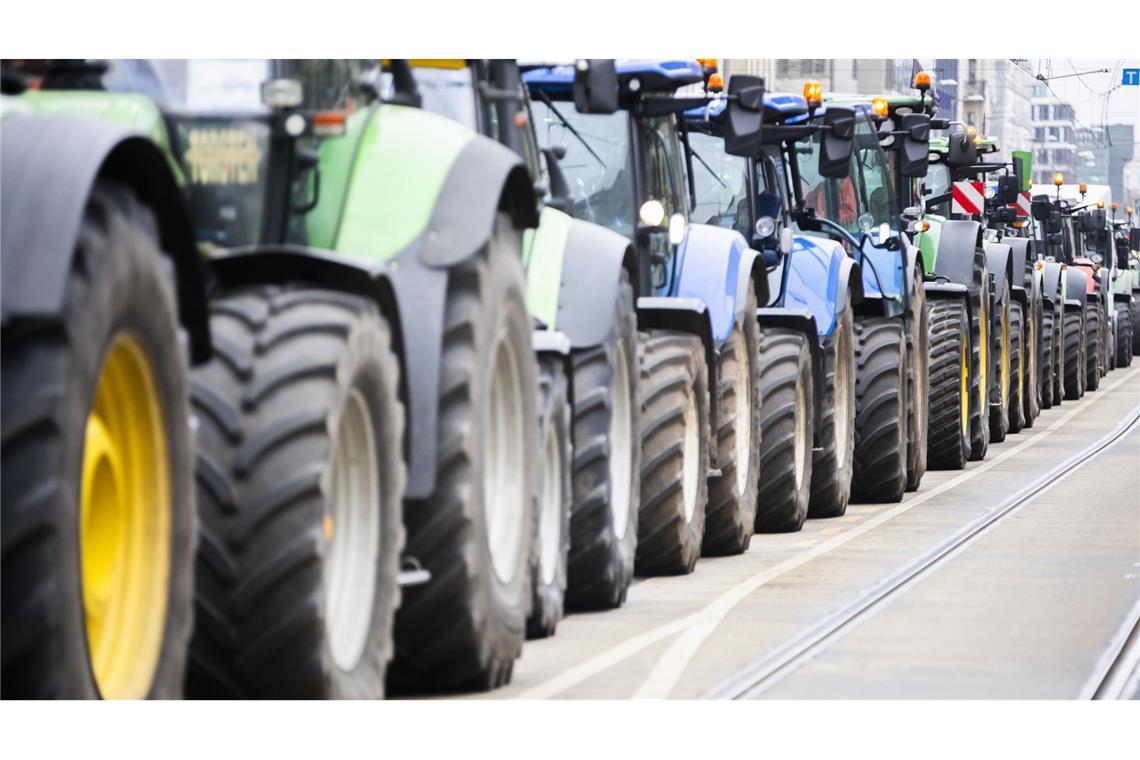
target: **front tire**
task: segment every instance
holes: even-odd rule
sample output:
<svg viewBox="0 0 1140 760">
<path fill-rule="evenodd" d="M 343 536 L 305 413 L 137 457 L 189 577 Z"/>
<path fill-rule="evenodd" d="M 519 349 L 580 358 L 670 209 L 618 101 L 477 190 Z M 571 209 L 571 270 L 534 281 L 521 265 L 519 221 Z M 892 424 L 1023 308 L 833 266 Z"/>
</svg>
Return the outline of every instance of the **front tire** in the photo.
<svg viewBox="0 0 1140 760">
<path fill-rule="evenodd" d="M 759 473 L 760 428 L 759 325 L 756 318 L 756 296 L 749 288 L 744 310 L 745 318 L 737 322 L 721 351 L 720 390 L 722 415 L 717 433 L 718 461 L 723 463 L 720 476 L 711 478 L 702 550 L 705 555 L 731 555 L 743 553 L 747 548 L 754 529 Z"/>
<path fill-rule="evenodd" d="M 1024 350 L 1023 308 L 1020 302 L 1011 302 L 1010 307 L 1009 341 L 1009 361 L 1010 375 L 1009 398 L 1009 433 L 1019 433 L 1026 425 L 1026 414 L 1023 396 L 1027 391 L 1027 385 L 1025 381 Z"/>
<path fill-rule="evenodd" d="M 175 295 L 152 212 L 124 185 L 100 180 L 87 201 L 58 319 L 36 325 L 17 321 L 4 325 L 2 348 L 2 571 L 2 687 L 4 698 L 179 698 L 182 692 L 192 614 L 192 582 L 196 529 L 185 356 L 181 344 Z"/>
<path fill-rule="evenodd" d="M 1055 339 L 1056 333 L 1054 312 L 1051 307 L 1043 310 L 1041 323 L 1042 349 L 1040 360 L 1040 367 L 1041 409 L 1050 409 L 1055 403 L 1059 403 L 1059 398 L 1055 401 L 1055 385 L 1056 355 L 1061 349 Z"/>
<path fill-rule="evenodd" d="M 901 500 L 906 488 L 907 415 L 906 392 L 906 344 L 902 323 L 895 318 L 865 317 L 855 322 L 857 374 L 856 379 L 856 419 L 852 500 L 859 502 L 896 502 Z"/>
<path fill-rule="evenodd" d="M 915 274 L 916 287 L 911 312 L 907 317 L 906 330 L 907 348 L 907 400 L 908 404 L 907 439 L 907 491 L 917 490 L 927 469 L 928 447 L 930 322 L 925 293 L 922 283 L 921 266 Z"/>
<path fill-rule="evenodd" d="M 501 212 L 488 247 L 449 272 L 442 346 L 408 346 L 409 351 L 442 351 L 436 489 L 428 499 L 404 502 L 409 554 L 432 573 L 429 584 L 408 588 L 396 619 L 397 654 L 390 671 L 390 683 L 403 690 L 489 690 L 509 682 L 515 660 L 521 653 L 532 592 L 529 569 L 539 463 L 535 368 L 531 321 L 525 306 L 520 234 Z"/>
<path fill-rule="evenodd" d="M 1064 337 L 1064 397 L 1068 400 L 1077 400 L 1081 398 L 1084 392 L 1084 381 L 1086 373 L 1086 347 L 1085 322 L 1082 313 L 1074 311 L 1066 311 L 1064 315 L 1064 323 L 1063 327 Z"/>
<path fill-rule="evenodd" d="M 1102 373 L 1102 323 L 1100 318 L 1099 305 L 1088 301 L 1085 308 L 1086 341 L 1085 388 L 1088 392 L 1097 391 Z"/>
<path fill-rule="evenodd" d="M 989 410 L 990 442 L 999 443 L 1004 441 L 1009 430 L 1011 410 L 1011 375 L 1012 371 L 1010 349 L 1012 337 L 1010 323 L 1011 300 L 1008 279 L 1003 284 L 997 303 L 998 313 L 994 315 L 993 336 L 995 381 L 991 385 L 988 406 Z"/>
<path fill-rule="evenodd" d="M 770 328 L 763 331 L 761 341 L 761 412 L 760 477 L 756 523 L 756 532 L 792 532 L 800 530 L 807 516 L 812 478 L 813 413 L 814 397 L 813 376 L 809 346 L 803 332 L 784 328 Z"/>
<path fill-rule="evenodd" d="M 638 576 L 686 574 L 692 571 L 699 557 L 704 533 L 709 471 L 709 406 L 708 373 L 703 342 L 696 336 L 662 330 L 654 330 L 644 335 L 643 343 L 641 440 L 643 455 L 641 474 L 642 488 L 635 569 Z"/>
<path fill-rule="evenodd" d="M 1116 367 L 1121 368 L 1130 367 L 1132 360 L 1133 331 L 1137 328 L 1133 323 L 1129 307 L 1119 304 L 1116 308 L 1116 328 L 1117 332 L 1116 343 Z"/>
<path fill-rule="evenodd" d="M 838 317 L 835 328 L 825 345 L 823 360 L 824 381 L 819 450 L 813 452 L 811 477 L 812 483 L 808 514 L 810 518 L 840 516 L 845 513 L 850 497 L 853 466 L 855 403 L 855 365 L 853 311 L 849 299 L 843 311 Z"/>
<path fill-rule="evenodd" d="M 963 299 L 937 299 L 932 304 L 931 317 L 932 327 L 929 453 L 929 463 L 932 468 L 959 470 L 964 468 L 970 454 L 969 421 L 970 417 L 971 355 L 968 307 Z"/>
</svg>

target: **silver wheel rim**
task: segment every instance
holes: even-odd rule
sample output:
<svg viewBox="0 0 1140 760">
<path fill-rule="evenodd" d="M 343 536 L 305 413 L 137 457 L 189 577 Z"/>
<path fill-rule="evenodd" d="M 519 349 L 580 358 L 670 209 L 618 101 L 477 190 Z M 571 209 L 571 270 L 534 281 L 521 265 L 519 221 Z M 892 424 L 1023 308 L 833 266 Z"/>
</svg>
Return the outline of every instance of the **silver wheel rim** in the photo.
<svg viewBox="0 0 1140 760">
<path fill-rule="evenodd" d="M 561 510 L 562 506 L 561 491 L 562 457 L 555 425 L 551 424 L 546 436 L 544 462 L 544 472 L 539 521 L 540 575 L 543 585 L 550 585 L 554 580 L 558 565 L 558 556 L 561 543 Z"/>
<path fill-rule="evenodd" d="M 751 436 L 750 360 L 750 356 L 747 352 L 747 343 L 742 332 L 736 332 L 733 337 L 734 354 L 737 358 L 735 376 L 733 380 L 734 385 L 735 427 L 734 431 L 736 463 L 736 485 L 739 494 L 744 494 L 747 488 L 750 462 Z"/>
<path fill-rule="evenodd" d="M 619 340 L 616 345 L 614 370 L 611 381 L 611 414 L 609 422 L 610 454 L 608 465 L 611 488 L 610 496 L 611 518 L 615 536 L 620 540 L 625 536 L 629 521 L 633 450 L 632 445 L 631 402 L 627 356 L 623 342 Z"/>
<path fill-rule="evenodd" d="M 494 572 L 503 583 L 508 583 L 516 576 L 522 553 L 523 516 L 527 513 L 524 486 L 524 443 L 526 439 L 519 361 L 504 331 L 499 337 L 495 347 L 486 419 L 483 428 L 483 497 L 487 528 L 487 539 Z"/>
<path fill-rule="evenodd" d="M 806 407 L 806 398 L 803 382 L 796 385 L 796 402 L 794 414 L 794 427 L 795 431 L 794 446 L 794 459 L 795 485 L 797 492 L 802 487 L 808 446 L 807 442 Z"/>
<path fill-rule="evenodd" d="M 695 513 L 696 509 L 700 448 L 699 444 L 698 415 L 693 390 L 686 394 L 683 409 L 684 435 L 682 455 L 682 492 L 686 524 L 691 522 Z"/>
<path fill-rule="evenodd" d="M 331 512 L 325 517 L 324 532 L 329 543 L 326 564 L 325 625 L 334 662 L 343 671 L 351 671 L 360 660 L 366 644 L 372 616 L 376 586 L 376 570 L 381 542 L 380 497 L 381 487 L 373 425 L 366 401 L 360 392 L 354 389 L 348 393 L 337 432 L 331 464 Z"/>
<path fill-rule="evenodd" d="M 850 381 L 850 367 L 848 362 L 842 359 L 850 354 L 849 338 L 846 331 L 841 331 L 838 339 L 837 350 L 837 359 L 835 373 L 835 391 L 837 395 L 837 401 L 834 413 L 834 425 L 836 440 L 836 457 L 841 468 L 847 460 L 847 454 L 848 444 L 847 440 L 851 419 L 854 415 L 852 407 L 852 396 L 849 385 Z"/>
</svg>

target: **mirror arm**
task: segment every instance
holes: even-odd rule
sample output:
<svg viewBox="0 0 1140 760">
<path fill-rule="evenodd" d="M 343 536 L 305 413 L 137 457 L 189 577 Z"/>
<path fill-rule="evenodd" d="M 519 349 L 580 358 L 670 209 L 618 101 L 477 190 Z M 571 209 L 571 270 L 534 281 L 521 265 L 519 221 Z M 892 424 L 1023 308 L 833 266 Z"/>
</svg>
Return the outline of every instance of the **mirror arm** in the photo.
<svg viewBox="0 0 1140 760">
<path fill-rule="evenodd" d="M 678 119 L 679 134 L 682 145 L 684 149 L 686 162 L 686 169 L 688 177 L 689 200 L 690 204 L 689 213 L 695 211 L 697 203 L 695 188 L 695 178 L 692 159 L 694 152 L 690 144 L 687 123 L 685 119 Z M 702 160 L 701 162 L 708 168 L 707 164 Z M 712 176 L 716 177 L 715 171 Z"/>
</svg>

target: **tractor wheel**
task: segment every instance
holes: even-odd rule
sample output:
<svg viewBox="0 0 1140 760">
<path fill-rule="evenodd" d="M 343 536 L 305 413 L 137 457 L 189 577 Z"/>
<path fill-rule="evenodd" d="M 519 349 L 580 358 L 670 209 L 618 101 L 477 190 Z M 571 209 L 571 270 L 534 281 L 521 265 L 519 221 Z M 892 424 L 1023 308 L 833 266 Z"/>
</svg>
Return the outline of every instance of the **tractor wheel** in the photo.
<svg viewBox="0 0 1140 760">
<path fill-rule="evenodd" d="M 644 335 L 643 342 L 641 442 L 643 454 L 641 473 L 642 485 L 635 570 L 640 575 L 686 574 L 692 571 L 700 554 L 704 532 L 709 470 L 709 402 L 708 375 L 704 346 L 697 336 L 655 329 Z"/>
<path fill-rule="evenodd" d="M 1009 346 L 1010 385 L 1009 392 L 1009 433 L 1019 433 L 1026 425 L 1026 411 L 1023 397 L 1027 390 L 1025 363 L 1025 335 L 1022 303 L 1010 301 Z"/>
<path fill-rule="evenodd" d="M 633 575 L 641 483 L 639 476 L 641 453 L 639 430 L 641 414 L 639 344 L 633 292 L 627 273 L 623 269 L 612 332 L 602 345 L 573 353 L 573 504 L 571 512 L 567 608 L 580 610 L 613 608 L 623 603 Z"/>
<path fill-rule="evenodd" d="M 371 301 L 335 291 L 265 288 L 229 293 L 211 303 L 214 361 L 194 372 L 191 395 L 200 424 L 196 467 L 201 525 L 195 580 L 196 623 L 187 678 L 188 695 L 198 698 L 377 698 L 383 696 L 386 667 L 392 653 L 392 624 L 400 596 L 396 581 L 404 538 L 401 513 L 406 473 L 403 455 L 404 412 L 398 396 L 399 372 L 388 326 Z"/>
<path fill-rule="evenodd" d="M 721 475 L 710 480 L 702 553 L 706 555 L 730 555 L 743 553 L 747 549 L 754 530 L 759 474 L 760 424 L 759 325 L 756 319 L 756 296 L 749 288 L 744 312 L 748 317 L 737 322 L 721 351 L 720 377 L 721 415 L 716 440 L 719 451 L 718 461 L 722 462 Z"/>
<path fill-rule="evenodd" d="M 1133 291 L 1132 296 L 1132 302 L 1130 308 L 1130 321 L 1132 325 L 1132 335 L 1131 348 L 1133 356 L 1140 356 L 1140 291 Z"/>
<path fill-rule="evenodd" d="M 571 411 L 565 371 L 561 357 L 542 357 L 538 364 L 539 439 L 543 460 L 540 472 L 535 539 L 531 562 L 533 593 L 532 610 L 527 622 L 527 633 L 530 638 L 544 638 L 553 635 L 564 614 L 564 601 L 567 584 L 567 569 L 570 541 L 570 511 L 572 496 L 572 476 Z"/>
<path fill-rule="evenodd" d="M 912 309 L 906 321 L 907 357 L 907 400 L 908 404 L 907 441 L 907 491 L 918 490 L 927 468 L 928 449 L 930 324 L 925 292 L 922 286 L 922 270 L 916 272 L 916 292 L 912 302 Z"/>
<path fill-rule="evenodd" d="M 1056 403 L 1060 404 L 1060 399 L 1055 397 L 1055 382 L 1056 356 L 1060 351 L 1060 347 L 1056 341 L 1054 312 L 1051 307 L 1043 310 L 1040 327 L 1042 351 L 1039 358 L 1040 373 L 1039 378 L 1042 409 L 1049 409 Z"/>
<path fill-rule="evenodd" d="M 449 273 L 442 346 L 408 346 L 407 351 L 442 351 L 436 489 L 428 499 L 404 502 L 409 554 L 431 573 L 430 583 L 406 589 L 396 620 L 397 650 L 388 681 L 401 690 L 491 689 L 507 683 L 522 648 L 532 595 L 529 569 L 540 459 L 536 413 L 536 363 L 533 357 L 531 320 L 525 305 L 520 235 L 506 215 L 501 212 L 488 245 L 478 254 L 455 266 Z"/>
<path fill-rule="evenodd" d="M 1086 371 L 1086 349 L 1085 322 L 1081 313 L 1068 311 L 1064 315 L 1064 395 L 1067 400 L 1079 400 L 1084 392 L 1084 382 Z"/>
<path fill-rule="evenodd" d="M 823 365 L 822 416 L 819 434 L 821 445 L 812 455 L 811 488 L 808 517 L 837 517 L 845 513 L 850 496 L 853 465 L 855 401 L 854 334 L 852 305 L 848 301 L 824 347 Z"/>
<path fill-rule="evenodd" d="M 1021 372 L 1023 378 L 1021 419 L 1023 429 L 1032 428 L 1041 411 L 1040 394 L 1040 330 L 1042 322 L 1042 305 L 1035 286 L 1030 292 L 1030 299 L 1028 309 L 1021 312 L 1022 319 Z"/>
<path fill-rule="evenodd" d="M 994 364 L 995 375 L 991 387 L 989 398 L 989 410 L 990 440 L 996 444 L 1004 441 L 1010 427 L 1012 370 L 1010 347 L 1011 339 L 1010 319 L 1011 303 L 1008 281 L 1003 284 L 1002 292 L 997 300 L 997 312 L 994 316 L 993 330 Z"/>
<path fill-rule="evenodd" d="M 906 382 L 906 346 L 903 324 L 895 318 L 867 317 L 855 321 L 856 351 L 856 412 L 852 500 L 859 502 L 896 502 L 901 500 L 906 488 L 907 415 Z"/>
<path fill-rule="evenodd" d="M 781 328 L 771 328 L 763 331 L 761 338 L 761 410 L 760 477 L 755 529 L 759 532 L 798 532 L 807 516 L 812 478 L 813 418 L 814 392 L 810 350 L 805 336 L 798 331 Z"/>
<path fill-rule="evenodd" d="M 1132 353 L 1133 333 L 1136 328 L 1132 320 L 1129 308 L 1124 305 L 1117 305 L 1116 310 L 1116 329 L 1117 333 L 1115 350 L 1116 356 L 1116 367 L 1121 368 L 1130 367 L 1132 360 Z"/>
<path fill-rule="evenodd" d="M 1085 307 L 1086 343 L 1085 388 L 1088 392 L 1096 391 L 1099 387 L 1099 382 L 1102 375 L 1101 369 L 1102 349 L 1102 324 L 1099 311 L 1099 304 L 1088 302 Z"/>
<path fill-rule="evenodd" d="M 963 469 L 970 455 L 969 424 L 970 390 L 971 386 L 970 367 L 969 320 L 967 307 L 964 300 L 954 298 L 933 300 L 931 311 L 932 331 L 930 373 L 929 465 L 937 469 Z"/>
<path fill-rule="evenodd" d="M 1065 314 L 1063 304 L 1054 315 L 1054 336 L 1053 340 L 1054 354 L 1053 380 L 1054 384 L 1053 397 L 1055 405 L 1060 406 L 1065 396 L 1064 389 L 1066 338 L 1065 340 Z"/>
<path fill-rule="evenodd" d="M 3 696 L 8 699 L 49 698 L 178 698 L 182 692 L 192 614 L 192 579 L 196 528 L 186 368 L 168 263 L 158 244 L 156 219 L 132 192 L 121 184 L 99 181 L 88 199 L 57 321 L 5 324 L 2 345 L 2 596 Z"/>
<path fill-rule="evenodd" d="M 991 432 L 989 407 L 991 391 L 994 381 L 994 353 L 995 341 L 992 335 L 992 318 L 989 301 L 990 277 L 983 267 L 979 272 L 971 318 L 972 380 L 970 418 L 971 460 L 981 460 L 985 458 L 990 440 Z"/>
</svg>

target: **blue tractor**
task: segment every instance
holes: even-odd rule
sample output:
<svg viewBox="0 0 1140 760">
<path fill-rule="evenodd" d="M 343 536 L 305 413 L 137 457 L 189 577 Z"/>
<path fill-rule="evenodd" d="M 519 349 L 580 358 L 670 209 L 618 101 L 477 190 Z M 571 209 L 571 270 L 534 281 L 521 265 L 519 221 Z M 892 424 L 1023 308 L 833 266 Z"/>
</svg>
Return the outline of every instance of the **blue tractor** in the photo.
<svg viewBox="0 0 1140 760">
<path fill-rule="evenodd" d="M 797 200 L 792 191 L 794 178 L 808 171 L 840 178 L 848 176 L 852 141 L 834 128 L 838 121 L 852 122 L 853 112 L 833 107 L 828 118 L 807 120 L 808 103 L 799 95 L 765 93 L 760 133 L 747 144 L 731 146 L 736 156 L 726 150 L 727 100 L 718 100 L 685 113 L 694 170 L 695 218 L 739 231 L 762 255 L 768 274 L 770 300 L 757 311 L 762 333 L 760 362 L 762 397 L 760 497 L 757 527 L 769 531 L 798 530 L 806 517 L 842 516 L 850 496 L 854 457 L 856 372 L 855 368 L 854 313 L 863 298 L 861 268 L 839 242 L 801 231 L 796 225 Z M 804 390 L 796 384 L 798 356 L 810 354 L 815 398 L 802 396 Z M 816 149 L 817 164 L 800 161 L 801 142 L 827 134 L 827 158 Z M 814 446 L 808 450 L 795 433 L 803 426 L 814 432 Z"/>
<path fill-rule="evenodd" d="M 558 184 L 562 207 L 573 216 L 608 227 L 630 239 L 634 248 L 633 275 L 641 355 L 641 489 L 635 569 L 638 574 L 690 573 L 700 554 L 730 554 L 744 551 L 754 530 L 760 450 L 759 304 L 769 302 L 764 261 L 739 232 L 714 225 L 690 223 L 691 201 L 683 111 L 706 100 L 700 88 L 706 73 L 697 61 L 616 61 L 596 59 L 577 61 L 574 65 L 533 67 L 526 74 L 540 146 L 560 156 Z M 812 379 L 805 354 L 801 386 L 810 394 Z M 677 89 L 695 85 L 700 97 L 679 97 Z"/>
</svg>

